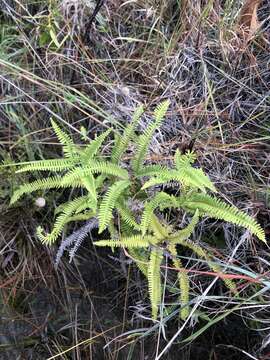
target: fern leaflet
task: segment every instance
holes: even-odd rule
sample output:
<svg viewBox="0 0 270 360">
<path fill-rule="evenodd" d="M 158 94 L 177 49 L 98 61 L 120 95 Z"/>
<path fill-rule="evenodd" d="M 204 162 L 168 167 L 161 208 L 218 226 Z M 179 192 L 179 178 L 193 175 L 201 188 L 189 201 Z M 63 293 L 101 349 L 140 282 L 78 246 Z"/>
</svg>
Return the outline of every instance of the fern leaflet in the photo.
<svg viewBox="0 0 270 360">
<path fill-rule="evenodd" d="M 112 156 L 111 158 L 113 163 L 119 163 L 121 157 L 126 150 L 129 144 L 132 137 L 134 137 L 136 127 L 140 118 L 144 111 L 143 106 L 141 106 L 136 109 L 131 122 L 126 128 L 122 137 L 121 136 L 118 143 L 116 143 L 115 147 L 112 151 Z"/>
<path fill-rule="evenodd" d="M 112 212 L 120 195 L 130 184 L 131 183 L 127 180 L 120 180 L 111 186 L 107 192 L 104 196 L 101 202 L 98 214 L 99 224 L 99 233 L 103 232 L 106 228 L 112 218 Z"/>
<path fill-rule="evenodd" d="M 56 122 L 51 119 L 51 123 L 55 133 L 59 141 L 63 146 L 63 150 L 64 154 L 68 157 L 72 157 L 78 153 L 76 146 L 70 136 L 63 131 L 57 124 Z"/>
<path fill-rule="evenodd" d="M 224 220 L 246 228 L 250 230 L 254 234 L 261 240 L 265 242 L 265 234 L 263 230 L 259 224 L 251 217 L 238 209 L 234 206 L 229 205 L 225 203 L 219 199 L 214 198 L 206 194 L 196 194 L 194 193 L 184 202 L 183 207 L 189 210 L 195 211 L 197 208 L 201 214 L 206 215 L 212 217 L 216 219 Z"/>
<path fill-rule="evenodd" d="M 162 208 L 167 207 L 178 207 L 178 205 L 177 201 L 175 197 L 164 192 L 158 192 L 153 199 L 146 203 L 144 211 L 142 215 L 141 224 L 141 230 L 143 235 L 145 234 L 150 225 L 152 216 L 154 212 L 155 209 L 162 206 Z"/>
<path fill-rule="evenodd" d="M 32 193 L 33 192 L 40 190 L 45 190 L 53 188 L 59 188 L 63 186 L 62 183 L 62 178 L 59 176 L 53 176 L 55 177 L 50 177 L 41 179 L 28 183 L 22 185 L 14 192 L 12 197 L 10 201 L 10 204 L 12 204 L 19 200 L 23 195 Z M 75 181 L 76 182 L 66 182 L 65 187 L 72 187 L 81 186 L 79 182 Z"/>
<path fill-rule="evenodd" d="M 73 159 L 45 159 L 47 160 L 43 160 L 30 162 L 19 169 L 15 172 L 17 173 L 37 171 L 47 171 L 56 172 L 72 168 L 75 164 L 75 160 Z"/>
<path fill-rule="evenodd" d="M 100 240 L 93 243 L 97 246 L 108 246 L 113 248 L 116 247 L 125 247 L 129 249 L 130 248 L 146 248 L 150 245 L 155 243 L 155 238 L 151 236 L 146 236 L 142 237 L 141 235 L 133 235 L 135 236 L 127 237 L 123 237 L 119 240 Z"/>
<path fill-rule="evenodd" d="M 155 131 L 160 125 L 165 115 L 170 103 L 168 100 L 167 100 L 158 105 L 154 112 L 154 122 L 149 125 L 144 132 L 139 138 L 138 140 L 137 151 L 133 161 L 132 162 L 132 167 L 135 174 L 138 174 L 142 167 L 150 142 Z"/>
<path fill-rule="evenodd" d="M 183 321 L 184 320 L 188 317 L 190 311 L 188 306 L 189 300 L 189 292 L 190 288 L 189 284 L 189 280 L 188 276 L 186 272 L 183 268 L 181 261 L 177 257 L 177 253 L 175 245 L 171 244 L 168 249 L 173 257 L 173 263 L 175 268 L 179 270 L 177 273 L 178 283 L 179 281 L 180 295 L 180 305 L 181 303 L 180 317 Z"/>
<path fill-rule="evenodd" d="M 162 295 L 161 287 L 161 283 L 160 268 L 162 260 L 162 252 L 159 248 L 154 248 L 151 250 L 148 271 L 148 280 L 149 294 L 151 303 L 152 311 L 152 317 L 155 321 L 157 318 L 159 305 L 161 302 L 161 293 Z"/>
</svg>

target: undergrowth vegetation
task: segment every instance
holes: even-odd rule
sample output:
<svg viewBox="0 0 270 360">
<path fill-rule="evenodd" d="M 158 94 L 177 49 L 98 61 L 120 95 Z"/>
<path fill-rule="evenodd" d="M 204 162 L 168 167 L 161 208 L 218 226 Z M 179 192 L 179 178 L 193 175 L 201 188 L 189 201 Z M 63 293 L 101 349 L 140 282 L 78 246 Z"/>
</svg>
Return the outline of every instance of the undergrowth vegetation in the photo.
<svg viewBox="0 0 270 360">
<path fill-rule="evenodd" d="M 1 316 L 3 320 L 0 324 L 1 357 L 39 359 L 217 359 L 269 359 L 269 252 L 268 248 L 269 228 L 270 119 L 269 114 L 269 2 L 263 1 L 115 1 L 55 0 L 34 2 L 30 0 L 4 1 L 0 2 L 0 159 L 0 211 Z"/>
</svg>

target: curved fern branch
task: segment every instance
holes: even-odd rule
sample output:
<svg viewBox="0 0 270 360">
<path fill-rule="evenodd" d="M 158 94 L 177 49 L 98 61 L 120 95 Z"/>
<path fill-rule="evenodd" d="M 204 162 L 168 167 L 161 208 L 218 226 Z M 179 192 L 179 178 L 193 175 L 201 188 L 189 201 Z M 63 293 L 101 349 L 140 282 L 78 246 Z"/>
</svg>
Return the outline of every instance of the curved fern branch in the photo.
<svg viewBox="0 0 270 360">
<path fill-rule="evenodd" d="M 162 261 L 162 252 L 159 248 L 154 248 L 151 250 L 148 271 L 148 280 L 149 294 L 151 303 L 152 313 L 152 317 L 155 321 L 157 318 L 159 305 L 161 302 L 161 293 L 162 295 L 161 283 L 160 268 Z"/>
<path fill-rule="evenodd" d="M 153 199 L 146 203 L 144 211 L 142 215 L 141 224 L 141 230 L 143 235 L 145 234 L 149 227 L 151 222 L 151 219 L 155 209 L 162 206 L 163 208 L 166 207 L 178 207 L 178 205 L 177 201 L 175 197 L 164 192 L 158 192 Z"/>
<path fill-rule="evenodd" d="M 54 120 L 51 119 L 51 123 L 55 133 L 59 141 L 63 146 L 63 151 L 66 157 L 72 157 L 78 153 L 78 150 L 76 146 L 70 136 L 63 131 L 57 124 Z"/>
<path fill-rule="evenodd" d="M 178 254 L 177 253 L 176 246 L 172 244 L 170 245 L 169 245 L 168 249 L 173 257 L 173 263 L 175 268 L 179 270 L 177 273 L 178 283 L 179 281 L 180 295 L 180 305 L 181 303 L 180 317 L 183 321 L 184 320 L 188 317 L 190 311 L 188 306 L 189 300 L 189 293 L 190 287 L 189 282 L 189 278 L 187 274 L 183 268 L 181 261 L 177 258 Z"/>
<path fill-rule="evenodd" d="M 123 169 L 116 165 L 109 162 L 103 161 L 93 161 L 90 165 L 82 167 L 79 167 L 74 170 L 72 170 L 65 175 L 62 180 L 63 187 L 66 183 L 69 183 L 77 180 L 79 179 L 89 175 L 89 173 L 94 174 L 100 173 L 106 175 L 115 176 L 119 177 L 123 179 L 128 179 L 128 172 L 124 169 Z"/>
<path fill-rule="evenodd" d="M 20 169 L 16 170 L 16 173 L 28 172 L 37 171 L 47 171 L 56 172 L 69 169 L 73 167 L 76 163 L 76 161 L 75 160 L 70 158 L 71 159 L 49 159 L 37 161 L 30 162 L 27 164 L 23 166 Z"/>
<path fill-rule="evenodd" d="M 135 174 L 138 174 L 142 167 L 148 148 L 153 135 L 156 129 L 160 126 L 163 119 L 168 109 L 170 103 L 169 100 L 167 100 L 158 105 L 154 112 L 154 122 L 149 125 L 145 130 L 143 134 L 139 137 L 137 146 L 137 150 L 134 158 L 132 162 L 132 167 Z"/>
<path fill-rule="evenodd" d="M 131 122 L 126 128 L 124 132 L 123 136 L 121 136 L 119 140 L 115 145 L 115 146 L 112 151 L 112 154 L 111 159 L 113 163 L 119 163 L 121 157 L 126 150 L 130 142 L 130 141 L 135 134 L 135 130 L 138 123 L 143 112 L 144 111 L 143 106 L 139 106 L 135 111 Z"/>
<path fill-rule="evenodd" d="M 133 235 L 135 236 L 127 237 L 123 237 L 119 240 L 101 240 L 94 242 L 94 245 L 103 247 L 106 246 L 113 247 L 111 248 L 117 247 L 134 248 L 146 248 L 151 245 L 155 243 L 155 238 L 151 236 L 146 236 L 142 237 L 141 235 Z"/>
<path fill-rule="evenodd" d="M 19 200 L 23 195 L 32 193 L 33 192 L 40 190 L 45 190 L 53 188 L 58 188 L 63 187 L 62 180 L 63 179 L 59 176 L 53 176 L 55 177 L 50 177 L 41 179 L 28 183 L 22 185 L 14 192 L 12 197 L 10 201 L 10 204 L 12 204 Z M 80 182 L 76 181 L 72 182 L 66 182 L 65 187 L 77 187 L 81 186 Z"/>
<path fill-rule="evenodd" d="M 38 227 L 37 232 L 37 234 L 41 241 L 48 244 L 52 244 L 58 237 L 62 231 L 64 227 L 70 220 L 71 215 L 76 212 L 76 211 L 80 206 L 82 209 L 82 205 L 84 205 L 84 209 L 89 208 L 89 197 L 87 196 L 83 196 L 75 199 L 71 201 L 66 203 L 64 207 L 62 209 L 62 213 L 57 217 L 53 228 L 51 233 L 44 235 L 43 234 L 43 229 L 40 227 Z"/>
<path fill-rule="evenodd" d="M 120 180 L 114 184 L 109 188 L 107 192 L 102 199 L 98 213 L 99 225 L 99 233 L 102 233 L 106 228 L 112 218 L 112 212 L 115 206 L 117 201 L 121 194 L 130 184 L 131 183 L 127 180 Z"/>
<path fill-rule="evenodd" d="M 233 223 L 239 226 L 242 226 L 248 229 L 254 234 L 261 240 L 265 242 L 265 234 L 263 230 L 259 224 L 251 217 L 240 210 L 236 207 L 225 203 L 222 200 L 214 198 L 206 194 L 197 194 L 193 193 L 189 198 L 184 201 L 183 206 L 186 210 L 196 211 L 198 209 L 201 215 L 209 216 L 216 219 L 223 220 Z"/>
</svg>

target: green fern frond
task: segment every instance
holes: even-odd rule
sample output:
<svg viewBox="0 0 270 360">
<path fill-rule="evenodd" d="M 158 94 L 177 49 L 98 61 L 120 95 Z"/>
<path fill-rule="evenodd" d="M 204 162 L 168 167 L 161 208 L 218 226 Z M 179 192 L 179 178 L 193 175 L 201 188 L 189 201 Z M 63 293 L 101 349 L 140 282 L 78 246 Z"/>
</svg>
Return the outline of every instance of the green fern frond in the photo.
<svg viewBox="0 0 270 360">
<path fill-rule="evenodd" d="M 59 176 L 53 176 L 55 177 L 50 177 L 41 179 L 28 183 L 22 185 L 14 192 L 10 202 L 10 204 L 12 204 L 19 200 L 23 195 L 32 193 L 33 192 L 40 190 L 45 190 L 53 188 L 58 188 L 62 187 L 62 178 Z M 66 183 L 65 187 L 66 186 L 73 186 L 71 187 L 79 186 L 78 182 Z"/>
<path fill-rule="evenodd" d="M 159 127 L 161 124 L 166 114 L 170 104 L 170 100 L 167 99 L 167 100 L 162 101 L 161 103 L 157 105 L 156 109 L 154 111 L 154 118 L 156 125 L 157 123 Z"/>
<path fill-rule="evenodd" d="M 123 179 L 128 179 L 128 172 L 124 169 L 123 169 L 116 165 L 108 162 L 102 161 L 98 162 L 94 162 L 87 166 L 83 167 L 79 167 L 75 169 L 70 171 L 63 177 L 62 181 L 63 185 L 64 185 L 73 181 L 83 178 L 89 174 L 90 173 L 94 174 L 99 173 L 106 175 L 115 176 L 119 177 Z"/>
<path fill-rule="evenodd" d="M 144 166 L 138 171 L 137 175 L 141 177 L 148 176 L 152 176 L 156 175 L 157 176 L 162 173 L 162 172 L 167 170 L 167 167 L 166 167 L 162 165 L 154 164 L 156 165 L 150 165 Z"/>
<path fill-rule="evenodd" d="M 104 246 L 108 246 L 113 248 L 116 247 L 123 247 L 128 249 L 133 248 L 146 248 L 150 245 L 155 243 L 155 238 L 151 236 L 146 236 L 142 237 L 141 235 L 133 235 L 135 236 L 127 237 L 123 237 L 119 240 L 101 240 L 94 242 L 94 245 L 104 247 Z"/>
<path fill-rule="evenodd" d="M 39 226 L 38 231 L 38 235 L 41 241 L 48 244 L 52 244 L 56 240 L 63 230 L 64 226 L 70 221 L 70 217 L 75 213 L 77 209 L 83 205 L 85 205 L 85 209 L 86 208 L 88 207 L 88 203 L 89 197 L 87 196 L 83 196 L 75 199 L 66 203 L 64 207 L 62 207 L 62 213 L 56 218 L 53 229 L 52 229 L 51 233 L 44 235 L 43 234 L 42 230 Z"/>
<path fill-rule="evenodd" d="M 98 214 L 99 224 L 99 233 L 103 232 L 106 228 L 110 221 L 113 215 L 112 212 L 119 197 L 126 188 L 130 185 L 130 181 L 126 180 L 120 180 L 112 185 L 104 196 L 101 202 Z"/>
<path fill-rule="evenodd" d="M 189 278 L 186 272 L 183 268 L 183 266 L 180 260 L 177 256 L 178 256 L 176 248 L 176 246 L 172 244 L 170 245 L 169 245 L 168 249 L 173 257 L 173 261 L 174 267 L 178 270 L 177 275 L 180 291 L 180 305 L 181 303 L 180 318 L 184 321 L 188 316 L 190 312 L 188 304 L 189 302 L 189 290 L 190 292 Z"/>
<path fill-rule="evenodd" d="M 157 239 L 167 239 L 169 236 L 168 230 L 169 228 L 168 226 L 166 227 L 162 225 L 157 217 L 153 214 L 152 214 L 150 223 L 149 224 L 150 229 L 152 230 Z"/>
<path fill-rule="evenodd" d="M 89 196 L 85 195 L 86 196 L 81 196 L 76 198 L 73 200 L 67 201 L 66 203 L 62 204 L 61 211 L 63 214 L 70 215 L 73 213 L 76 213 L 79 208 L 81 212 L 82 211 L 87 208 L 89 208 Z"/>
<path fill-rule="evenodd" d="M 93 201 L 90 195 L 89 194 L 85 196 L 84 197 L 86 201 L 81 203 L 76 209 L 75 212 L 77 214 L 85 210 L 86 209 L 92 209 L 93 212 L 95 207 L 95 204 L 93 204 Z M 69 200 L 66 202 L 61 204 L 55 209 L 54 214 L 55 216 L 59 214 L 59 213 L 66 212 L 66 209 L 69 209 L 69 205 L 75 200 Z"/>
<path fill-rule="evenodd" d="M 132 138 L 134 138 L 135 134 L 135 130 L 138 123 L 142 114 L 143 114 L 144 110 L 143 106 L 139 106 L 135 111 L 131 122 L 126 128 L 123 134 L 124 135 L 120 137 L 120 139 L 119 143 L 115 144 L 115 147 L 112 152 L 112 156 L 111 158 L 113 163 L 119 163 L 121 157 L 126 150 Z"/>
<path fill-rule="evenodd" d="M 59 141 L 63 146 L 63 150 L 64 154 L 68 157 L 72 157 L 78 153 L 78 150 L 76 146 L 70 136 L 61 129 L 54 120 L 51 119 L 51 123 L 55 133 Z"/>
<path fill-rule="evenodd" d="M 134 248 L 129 248 L 128 251 L 129 254 L 135 262 L 140 271 L 141 271 L 147 279 L 148 276 L 148 270 L 149 254 L 143 249 L 144 252 L 142 252 L 142 249 Z"/>
<path fill-rule="evenodd" d="M 136 230 L 140 230 L 140 226 L 136 221 L 131 210 L 122 202 L 117 202 L 116 206 L 118 213 L 119 211 L 120 216 L 125 223 L 132 229 Z"/>
<path fill-rule="evenodd" d="M 192 165 L 195 161 L 197 157 L 195 153 L 193 151 L 189 151 L 185 154 L 180 154 L 180 151 L 177 149 L 175 153 L 174 160 L 175 165 L 178 170 L 179 170 L 184 167 L 186 167 Z"/>
<path fill-rule="evenodd" d="M 152 313 L 152 317 L 155 321 L 157 318 L 159 306 L 161 302 L 162 289 L 161 288 L 161 282 L 160 269 L 162 261 L 162 255 L 163 255 L 161 250 L 157 248 L 154 248 L 151 250 L 148 271 L 148 280 L 149 294 L 151 303 Z"/>
<path fill-rule="evenodd" d="M 189 238 L 194 230 L 199 220 L 199 212 L 200 211 L 196 210 L 194 215 L 190 223 L 183 229 L 178 231 L 169 237 L 171 243 L 176 244 L 181 243 L 181 241 Z"/>
<path fill-rule="evenodd" d="M 200 212 L 200 214 L 208 216 L 216 219 L 223 220 L 227 221 L 246 228 L 256 235 L 261 240 L 265 242 L 265 234 L 263 230 L 259 224 L 251 217 L 240 210 L 236 207 L 225 203 L 222 200 L 214 198 L 206 194 L 195 194 L 195 193 L 190 196 L 186 200 L 183 205 L 187 210 L 195 211 L 197 208 Z"/>
<path fill-rule="evenodd" d="M 94 205 L 95 203 L 95 207 L 96 209 L 97 201 L 97 196 L 95 180 L 92 174 L 90 173 L 89 172 L 88 176 L 81 178 L 81 181 L 83 185 L 87 190 L 93 202 Z"/>
<path fill-rule="evenodd" d="M 165 179 L 161 177 L 154 177 L 145 182 L 141 189 L 142 190 L 144 190 L 150 187 L 157 186 L 164 184 L 169 182 L 170 180 Z"/>
<path fill-rule="evenodd" d="M 143 235 L 145 234 L 148 229 L 150 225 L 152 216 L 154 212 L 154 210 L 162 206 L 162 208 L 171 207 L 178 207 L 178 205 L 177 201 L 175 197 L 164 192 L 158 192 L 153 199 L 146 203 L 142 216 L 141 221 L 141 230 Z"/>
<path fill-rule="evenodd" d="M 92 210 L 91 210 L 80 213 L 76 213 L 76 214 L 69 217 L 67 222 L 66 223 L 78 221 L 83 221 L 88 220 L 96 216 L 96 212 Z"/>
<path fill-rule="evenodd" d="M 69 169 L 73 167 L 75 164 L 75 160 L 70 158 L 71 159 L 49 159 L 37 161 L 30 162 L 21 168 L 16 171 L 16 173 L 28 172 L 28 171 L 32 172 L 33 171 L 47 171 L 56 172 Z"/>
<path fill-rule="evenodd" d="M 203 191 L 207 188 L 215 192 L 216 190 L 214 186 L 208 177 L 204 174 L 202 170 L 190 167 L 186 167 L 179 170 L 172 169 L 170 170 L 167 169 L 161 172 L 158 172 L 156 177 L 150 179 L 143 185 L 142 189 L 145 189 L 151 186 L 159 185 L 167 183 L 172 181 L 176 181 L 183 185 L 191 188 L 195 188 L 199 189 Z"/>
<path fill-rule="evenodd" d="M 218 192 L 217 191 L 215 187 L 211 181 L 208 176 L 205 175 L 202 169 L 200 169 L 194 168 L 190 166 L 191 167 L 185 167 L 179 170 L 180 175 L 183 179 L 183 183 L 187 186 L 194 188 L 198 188 L 204 192 L 206 188 L 214 192 Z"/>
<path fill-rule="evenodd" d="M 132 162 L 132 167 L 135 174 L 138 174 L 142 167 L 148 148 L 151 141 L 154 133 L 156 129 L 160 126 L 163 119 L 166 113 L 170 103 L 167 99 L 166 101 L 165 101 L 158 105 L 154 112 L 154 122 L 153 122 L 145 129 L 144 133 L 140 136 L 139 135 L 138 141 L 137 150 L 134 158 Z"/>
<path fill-rule="evenodd" d="M 99 150 L 102 144 L 105 140 L 108 135 L 110 134 L 111 130 L 112 129 L 108 129 L 108 130 L 104 132 L 93 140 L 90 143 L 82 152 L 82 162 L 87 164 L 88 160 L 92 159 L 97 153 Z"/>
</svg>

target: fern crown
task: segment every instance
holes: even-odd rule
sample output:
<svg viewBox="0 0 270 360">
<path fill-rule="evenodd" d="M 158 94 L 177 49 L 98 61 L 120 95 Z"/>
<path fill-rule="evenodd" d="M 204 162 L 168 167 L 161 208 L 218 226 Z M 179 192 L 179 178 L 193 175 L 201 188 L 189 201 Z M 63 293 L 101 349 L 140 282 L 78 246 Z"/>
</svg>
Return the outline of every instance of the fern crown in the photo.
<svg viewBox="0 0 270 360">
<path fill-rule="evenodd" d="M 254 219 L 239 209 L 226 203 L 214 196 L 217 191 L 209 177 L 199 168 L 194 166 L 196 156 L 194 152 L 183 154 L 176 150 L 173 160 L 173 165 L 169 167 L 166 163 L 149 165 L 145 164 L 151 142 L 156 130 L 160 127 L 169 107 L 170 103 L 166 100 L 155 108 L 153 119 L 141 134 L 137 135 L 138 126 L 144 111 L 142 105 L 138 108 L 121 136 L 115 135 L 110 152 L 104 144 L 107 138 L 112 142 L 112 130 L 105 131 L 84 146 L 76 145 L 72 138 L 53 120 L 51 121 L 53 129 L 63 149 L 63 158 L 41 160 L 25 163 L 17 164 L 17 172 L 33 176 L 37 173 L 37 179 L 23 184 L 15 191 L 11 199 L 12 205 L 26 195 L 35 192 L 45 192 L 51 189 L 71 189 L 73 197 L 60 205 L 55 210 L 55 221 L 51 231 L 47 234 L 40 226 L 37 230 L 37 234 L 41 241 L 47 244 L 53 244 L 64 230 L 68 229 L 72 222 L 86 222 L 78 238 L 80 242 L 89 234 L 85 229 L 93 229 L 87 222 L 92 221 L 98 227 L 99 235 L 106 230 L 110 233 L 110 239 L 95 241 L 96 246 L 122 247 L 126 248 L 130 256 L 147 279 L 153 319 L 157 320 L 162 288 L 161 274 L 164 255 L 168 256 L 173 265 L 177 270 L 177 279 L 180 291 L 180 318 L 185 319 L 189 313 L 189 278 L 178 255 L 179 247 L 187 248 L 206 261 L 212 270 L 222 272 L 202 246 L 190 240 L 201 217 L 208 217 L 233 223 L 247 229 L 261 240 L 265 241 L 264 231 Z M 186 227 L 179 230 L 178 225 L 164 219 L 165 209 L 184 212 L 191 218 Z M 223 280 L 230 291 L 235 291 L 235 284 L 228 280 Z M 166 192 L 166 185 L 174 184 L 175 190 L 171 195 Z M 69 239 L 75 240 L 76 236 L 70 235 Z M 65 250 L 61 246 L 61 254 Z"/>
</svg>

